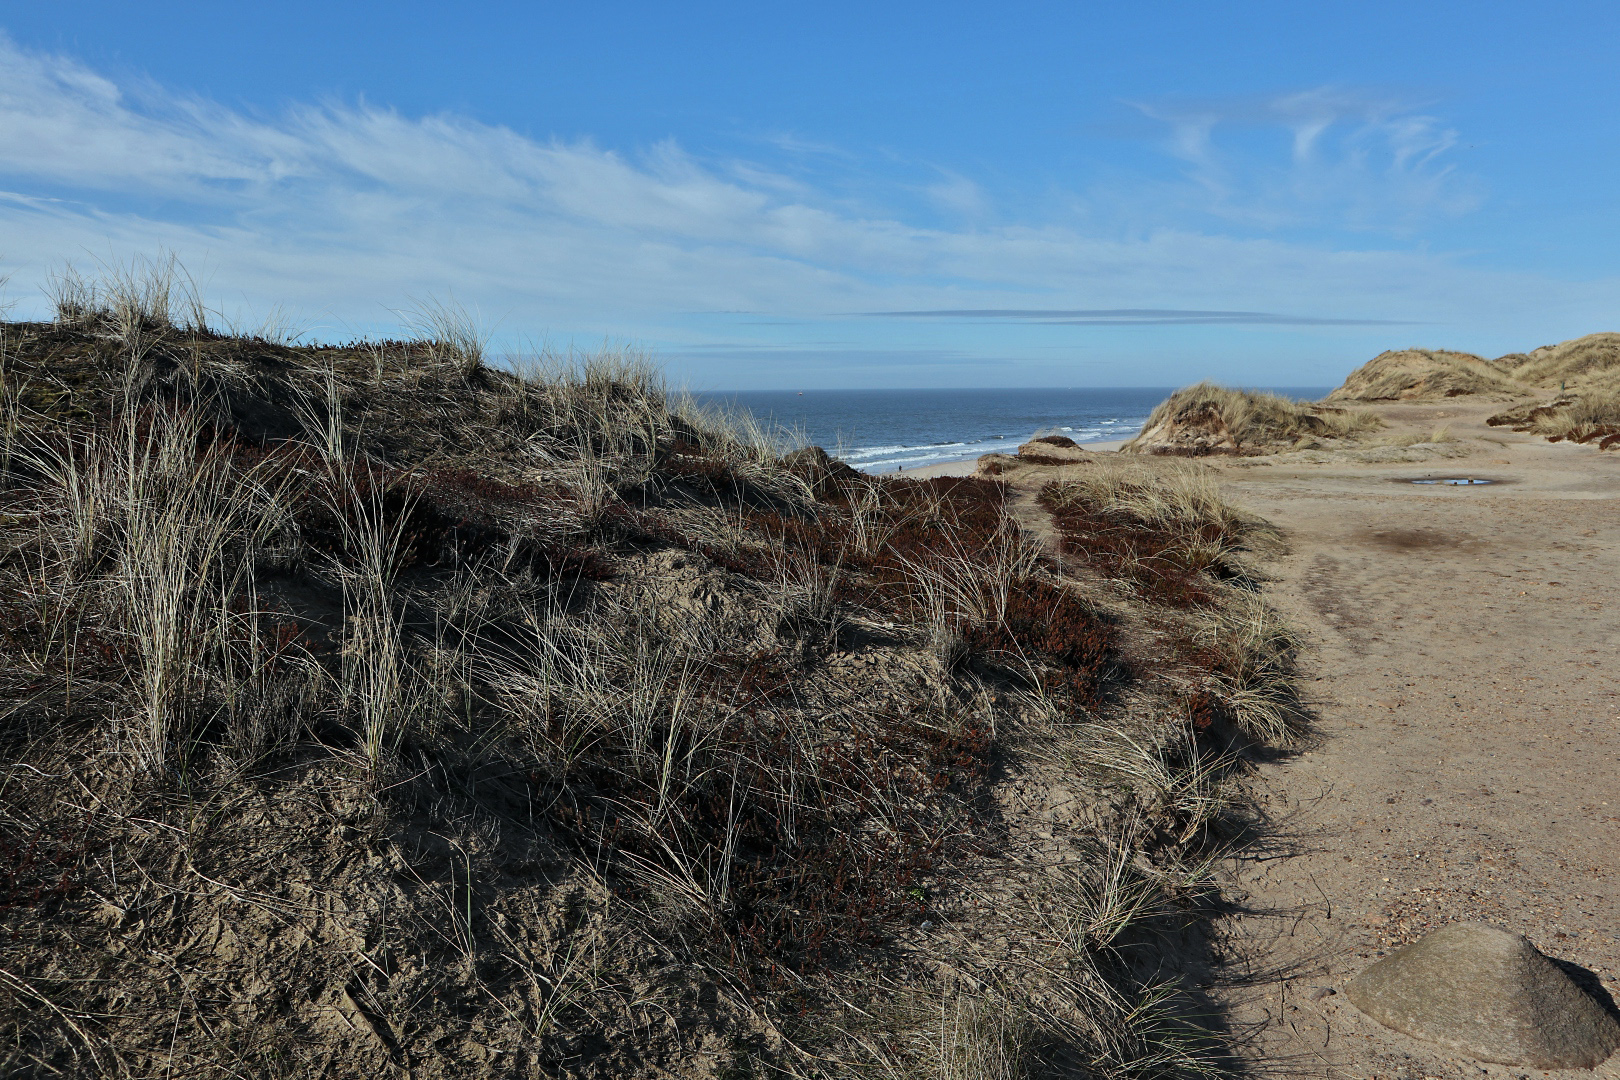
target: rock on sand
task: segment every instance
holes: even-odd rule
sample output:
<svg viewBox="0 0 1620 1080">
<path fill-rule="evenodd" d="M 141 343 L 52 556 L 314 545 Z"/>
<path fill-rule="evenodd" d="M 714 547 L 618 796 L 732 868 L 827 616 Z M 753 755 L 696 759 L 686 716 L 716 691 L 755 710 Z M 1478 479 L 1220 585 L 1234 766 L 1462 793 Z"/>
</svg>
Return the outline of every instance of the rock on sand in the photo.
<svg viewBox="0 0 1620 1080">
<path fill-rule="evenodd" d="M 1482 923 L 1466 923 L 1438 930 L 1369 967 L 1347 987 L 1347 995 L 1364 1013 L 1390 1028 L 1446 1047 L 1482 1061 L 1548 1069 L 1593 1068 L 1620 1046 L 1620 1024 L 1522 936 Z"/>
</svg>

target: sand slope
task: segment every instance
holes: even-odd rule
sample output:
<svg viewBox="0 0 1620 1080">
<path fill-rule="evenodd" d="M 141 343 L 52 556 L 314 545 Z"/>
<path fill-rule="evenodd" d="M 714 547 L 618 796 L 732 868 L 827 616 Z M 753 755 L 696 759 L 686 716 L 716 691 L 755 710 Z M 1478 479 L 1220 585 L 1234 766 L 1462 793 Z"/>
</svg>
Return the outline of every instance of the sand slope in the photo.
<svg viewBox="0 0 1620 1080">
<path fill-rule="evenodd" d="M 1484 405 L 1385 406 L 1397 424 L 1449 424 L 1458 436 L 1487 439 L 1466 459 L 1422 465 L 1319 465 L 1225 469 L 1227 496 L 1288 529 L 1294 552 L 1276 564 L 1267 593 L 1311 639 L 1319 693 L 1320 743 L 1291 759 L 1263 766 L 1257 781 L 1284 840 L 1246 854 L 1238 871 L 1249 914 L 1230 923 L 1235 1020 L 1262 1025 L 1252 1052 L 1286 1075 L 1417 1077 L 1523 1076 L 1535 1070 L 1479 1065 L 1377 1027 L 1344 1000 L 1344 983 L 1388 950 L 1449 922 L 1481 918 L 1525 934 L 1546 954 L 1582 966 L 1620 994 L 1620 781 L 1620 544 L 1620 456 L 1483 428 Z M 1420 487 L 1391 481 L 1425 474 L 1489 476 L 1505 483 L 1483 488 Z M 1612 1060 L 1597 1075 L 1620 1075 Z"/>
<path fill-rule="evenodd" d="M 1331 402 L 1380 401 L 1429 401 L 1488 394 L 1502 400 L 1547 394 L 1550 390 L 1609 382 L 1620 367 L 1620 334 L 1603 332 L 1540 347 L 1529 353 L 1512 353 L 1492 360 L 1472 354 L 1445 350 L 1407 349 L 1385 351 L 1352 372 L 1326 399 Z"/>
</svg>

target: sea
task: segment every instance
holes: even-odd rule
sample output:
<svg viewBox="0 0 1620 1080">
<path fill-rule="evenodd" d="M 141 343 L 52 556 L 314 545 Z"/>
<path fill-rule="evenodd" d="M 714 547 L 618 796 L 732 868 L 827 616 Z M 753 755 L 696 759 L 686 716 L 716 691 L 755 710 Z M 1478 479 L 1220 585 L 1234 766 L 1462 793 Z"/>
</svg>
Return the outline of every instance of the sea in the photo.
<svg viewBox="0 0 1620 1080">
<path fill-rule="evenodd" d="M 1078 388 L 758 391 L 702 394 L 703 400 L 730 410 L 746 410 L 768 426 L 785 430 L 796 440 L 816 444 L 857 469 L 870 473 L 892 472 L 970 459 L 989 452 L 1011 452 L 1035 434 L 1062 434 L 1082 444 L 1128 439 L 1138 433 L 1152 409 L 1173 391 L 1161 388 Z M 1326 387 L 1266 388 L 1271 392 L 1301 400 L 1316 400 L 1331 391 Z"/>
</svg>

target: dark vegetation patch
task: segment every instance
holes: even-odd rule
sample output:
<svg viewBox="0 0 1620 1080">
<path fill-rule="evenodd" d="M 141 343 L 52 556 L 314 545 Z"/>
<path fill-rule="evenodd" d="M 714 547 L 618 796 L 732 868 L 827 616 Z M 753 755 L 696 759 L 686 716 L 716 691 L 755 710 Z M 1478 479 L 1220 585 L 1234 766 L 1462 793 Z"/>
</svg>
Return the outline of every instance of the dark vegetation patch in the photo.
<svg viewBox="0 0 1620 1080">
<path fill-rule="evenodd" d="M 1055 457 L 1038 453 L 1020 453 L 1017 458 L 1020 463 L 1049 466 L 1057 466 L 1083 464 L 1084 461 L 1076 461 L 1071 459 Z"/>
<path fill-rule="evenodd" d="M 1040 503 L 1051 515 L 1061 535 L 1064 554 L 1096 567 L 1101 572 L 1131 580 L 1155 601 L 1179 608 L 1207 606 L 1217 601 L 1216 580 L 1208 571 L 1223 572 L 1218 556 L 1240 541 L 1240 536 L 1227 522 L 1203 521 L 1172 525 L 1148 519 L 1099 499 L 1080 494 L 1064 499 L 1065 491 L 1051 484 L 1040 494 Z"/>
<path fill-rule="evenodd" d="M 1568 441 L 1580 444 L 1590 444 L 1595 443 L 1600 450 L 1607 450 L 1620 443 L 1620 426 L 1608 425 L 1594 425 L 1590 430 L 1575 432 L 1568 434 L 1551 434 L 1546 437 L 1548 442 Z"/>
</svg>

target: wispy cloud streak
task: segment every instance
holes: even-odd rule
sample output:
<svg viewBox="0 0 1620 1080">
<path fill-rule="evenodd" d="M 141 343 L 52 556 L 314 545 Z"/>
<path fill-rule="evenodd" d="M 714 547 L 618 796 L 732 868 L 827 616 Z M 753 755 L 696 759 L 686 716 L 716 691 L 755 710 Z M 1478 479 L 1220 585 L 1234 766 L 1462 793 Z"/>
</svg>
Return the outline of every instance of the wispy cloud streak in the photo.
<svg viewBox="0 0 1620 1080">
<path fill-rule="evenodd" d="M 1454 217 L 1477 208 L 1485 197 L 1478 179 L 1464 174 L 1448 159 L 1460 140 L 1457 131 L 1416 103 L 1390 93 L 1329 86 L 1266 97 L 1132 103 L 1139 112 L 1167 126 L 1161 145 L 1185 165 L 1185 175 L 1205 197 L 1203 209 L 1224 218 L 1267 229 L 1327 223 L 1355 228 L 1402 232 L 1438 218 Z M 1288 154 L 1256 153 L 1249 141 L 1272 131 L 1287 138 Z"/>
<path fill-rule="evenodd" d="M 1113 309 L 961 309 L 861 312 L 861 317 L 878 318 L 967 320 L 1008 320 L 1048 325 L 1239 325 L 1322 326 L 1342 326 L 1411 325 L 1410 321 L 1396 320 L 1300 316 L 1251 311 L 1205 310 L 1185 310 L 1154 308 L 1117 308 Z"/>
<path fill-rule="evenodd" d="M 453 115 L 412 117 L 374 106 L 307 103 L 267 116 L 146 85 L 116 83 L 70 58 L 30 52 L 0 40 L 0 251 L 22 292 L 64 258 L 175 251 L 222 297 L 262 311 L 283 302 L 328 320 L 330 336 L 390 323 L 385 305 L 416 294 L 452 292 L 508 329 L 587 338 L 611 333 L 677 348 L 727 332 L 748 347 L 792 344 L 793 324 L 837 312 L 864 337 L 849 344 L 874 358 L 905 348 L 1009 357 L 1016 344 L 957 341 L 949 320 L 978 320 L 1031 336 L 1041 327 L 1359 327 L 1468 320 L 1607 303 L 1612 288 L 1477 270 L 1458 259 L 1393 242 L 1373 250 L 1269 234 L 1267 215 L 1301 218 L 1317 203 L 1391 222 L 1407 211 L 1458 212 L 1465 186 L 1445 162 L 1456 134 L 1429 115 L 1336 90 L 1256 102 L 1143 106 L 1168 125 L 1167 145 L 1194 178 L 1153 205 L 1150 228 L 1101 223 L 1095 214 L 1018 219 L 977 180 L 938 166 L 922 184 L 878 179 L 850 151 L 777 139 L 762 161 L 698 157 L 671 139 L 633 152 L 524 134 Z M 1287 147 L 1264 169 L 1224 144 L 1222 134 L 1246 124 L 1290 133 Z M 790 162 L 809 153 L 849 171 L 836 186 L 811 183 Z M 778 319 L 777 327 L 742 327 L 718 312 L 749 312 Z M 1211 205 L 1234 225 L 1208 228 Z"/>
</svg>

